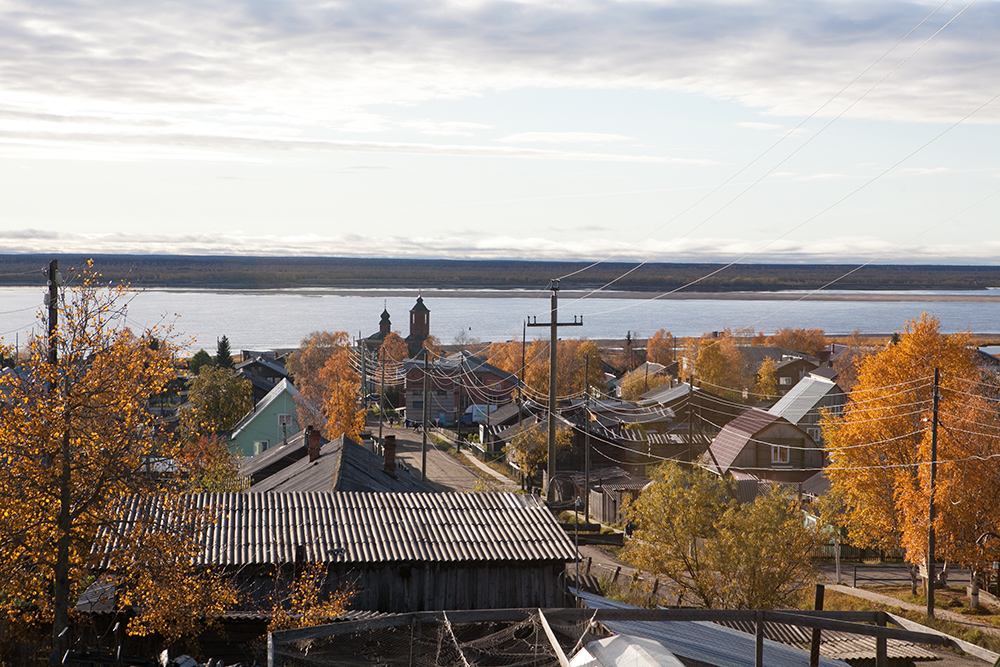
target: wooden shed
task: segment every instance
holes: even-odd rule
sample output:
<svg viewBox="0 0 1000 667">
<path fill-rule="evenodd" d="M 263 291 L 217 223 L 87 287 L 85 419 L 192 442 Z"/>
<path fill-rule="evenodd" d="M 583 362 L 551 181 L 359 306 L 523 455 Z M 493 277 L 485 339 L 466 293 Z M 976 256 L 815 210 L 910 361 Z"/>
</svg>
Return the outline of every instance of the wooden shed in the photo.
<svg viewBox="0 0 1000 667">
<path fill-rule="evenodd" d="M 227 571 L 248 594 L 247 610 L 263 608 L 276 580 L 290 581 L 305 564 L 325 562 L 331 591 L 349 583 L 358 591 L 350 605 L 352 609 L 392 612 L 456 609 L 562 606 L 565 602 L 561 576 L 567 563 L 577 558 L 572 542 L 543 503 L 533 496 L 503 493 L 417 493 L 317 492 L 309 493 L 232 493 L 191 495 L 189 501 L 215 519 L 202 536 L 201 563 Z M 124 510 L 120 527 L 126 531 L 138 514 L 158 512 L 158 498 L 134 498 Z"/>
</svg>

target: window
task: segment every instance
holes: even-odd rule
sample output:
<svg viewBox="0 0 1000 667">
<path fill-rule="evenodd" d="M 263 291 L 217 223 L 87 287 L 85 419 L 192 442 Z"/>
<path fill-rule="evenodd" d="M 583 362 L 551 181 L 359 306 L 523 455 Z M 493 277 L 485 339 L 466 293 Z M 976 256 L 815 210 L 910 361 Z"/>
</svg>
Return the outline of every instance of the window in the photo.
<svg viewBox="0 0 1000 667">
<path fill-rule="evenodd" d="M 791 385 L 792 383 L 792 378 L 790 377 L 785 376 L 783 377 L 779 377 L 779 384 L 782 385 Z"/>
<path fill-rule="evenodd" d="M 291 414 L 277 414 L 279 427 L 288 426 L 292 425 L 292 418 Z"/>
<path fill-rule="evenodd" d="M 253 454 L 257 455 L 267 450 L 269 444 L 269 440 L 262 440 L 253 442 Z"/>
<path fill-rule="evenodd" d="M 815 442 L 820 442 L 821 438 L 821 429 L 818 427 L 807 427 L 806 431 L 810 438 Z"/>
<path fill-rule="evenodd" d="M 771 445 L 771 461 L 772 465 L 790 465 L 790 447 L 785 445 Z"/>
</svg>

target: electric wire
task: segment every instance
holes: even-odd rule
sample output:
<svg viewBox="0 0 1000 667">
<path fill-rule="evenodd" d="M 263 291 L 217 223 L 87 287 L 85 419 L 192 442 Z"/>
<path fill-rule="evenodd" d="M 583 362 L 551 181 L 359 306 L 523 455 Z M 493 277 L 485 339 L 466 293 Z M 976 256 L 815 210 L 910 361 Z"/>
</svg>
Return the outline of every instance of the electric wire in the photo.
<svg viewBox="0 0 1000 667">
<path fill-rule="evenodd" d="M 853 79 L 845 85 L 824 103 L 795 126 L 764 151 L 690 206 L 639 239 L 636 243 L 643 241 L 673 222 L 712 196 L 776 148 L 787 139 L 798 132 L 807 122 L 815 117 L 835 100 L 843 94 L 860 79 L 882 61 L 904 41 L 946 5 L 950 0 L 945 0 L 894 44 Z M 609 256 L 580 269 L 567 274 L 558 279 L 562 280 L 580 274 L 606 261 L 612 256 Z M 624 274 L 604 285 L 596 291 L 601 291 L 633 272 L 651 260 L 646 260 Z M 972 2 L 960 11 L 945 27 L 949 24 L 970 6 Z M 708 221 L 706 218 L 699 226 L 687 232 L 689 234 Z M 894 71 L 913 56 L 915 52 L 895 68 Z M 783 162 L 775 166 L 765 177 L 783 163 Z M 888 75 L 878 82 L 876 86 L 886 79 Z M 821 129 L 820 133 L 825 130 L 829 125 Z M 931 37 L 937 36 L 940 30 Z M 863 97 L 857 100 L 854 104 L 860 101 Z M 871 90 L 865 93 L 866 97 Z M 720 212 L 718 211 L 708 219 Z M 662 252 L 653 256 L 659 256 Z M 838 115 L 834 120 L 839 119 Z"/>
</svg>

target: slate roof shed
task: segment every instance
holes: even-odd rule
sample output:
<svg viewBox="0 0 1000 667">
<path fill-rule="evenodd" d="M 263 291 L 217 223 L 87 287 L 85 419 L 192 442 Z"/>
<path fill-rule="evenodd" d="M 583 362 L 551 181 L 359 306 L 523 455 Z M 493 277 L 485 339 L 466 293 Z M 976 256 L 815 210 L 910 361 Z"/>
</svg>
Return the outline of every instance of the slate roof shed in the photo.
<svg viewBox="0 0 1000 667">
<path fill-rule="evenodd" d="M 431 610 L 562 606 L 563 592 L 560 577 L 566 565 L 577 557 L 572 542 L 543 503 L 533 496 L 503 493 L 316 493 L 243 493 L 191 494 L 183 500 L 213 519 L 200 536 L 202 548 L 196 562 L 227 572 L 258 597 L 268 595 L 262 583 L 309 562 L 326 563 L 330 590 L 351 582 L 358 591 L 351 608 L 390 612 Z M 117 530 L 126 535 L 130 527 L 162 512 L 164 497 L 131 497 L 122 508 Z"/>
</svg>

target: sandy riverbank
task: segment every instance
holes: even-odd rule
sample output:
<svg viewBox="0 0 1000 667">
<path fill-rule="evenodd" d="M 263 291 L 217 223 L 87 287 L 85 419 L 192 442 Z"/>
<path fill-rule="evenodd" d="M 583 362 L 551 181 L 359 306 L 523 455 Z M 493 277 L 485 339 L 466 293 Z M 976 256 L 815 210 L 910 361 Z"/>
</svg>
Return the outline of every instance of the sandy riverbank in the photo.
<svg viewBox="0 0 1000 667">
<path fill-rule="evenodd" d="M 844 302 L 943 302 L 1000 303 L 1000 290 L 987 290 L 961 293 L 920 291 L 908 292 L 903 291 L 877 292 L 869 291 L 843 292 L 683 292 L 662 294 L 653 292 L 613 291 L 592 292 L 573 290 L 559 291 L 560 299 L 598 298 L 603 299 L 656 300 L 761 301 L 798 301 L 802 300 Z M 448 289 L 417 290 L 411 289 L 354 289 L 318 288 L 249 290 L 208 288 L 202 289 L 149 288 L 149 291 L 176 292 L 209 292 L 219 294 L 292 294 L 304 296 L 329 296 L 395 298 L 423 296 L 427 298 L 547 298 L 550 293 L 546 290 L 470 290 Z"/>
</svg>

